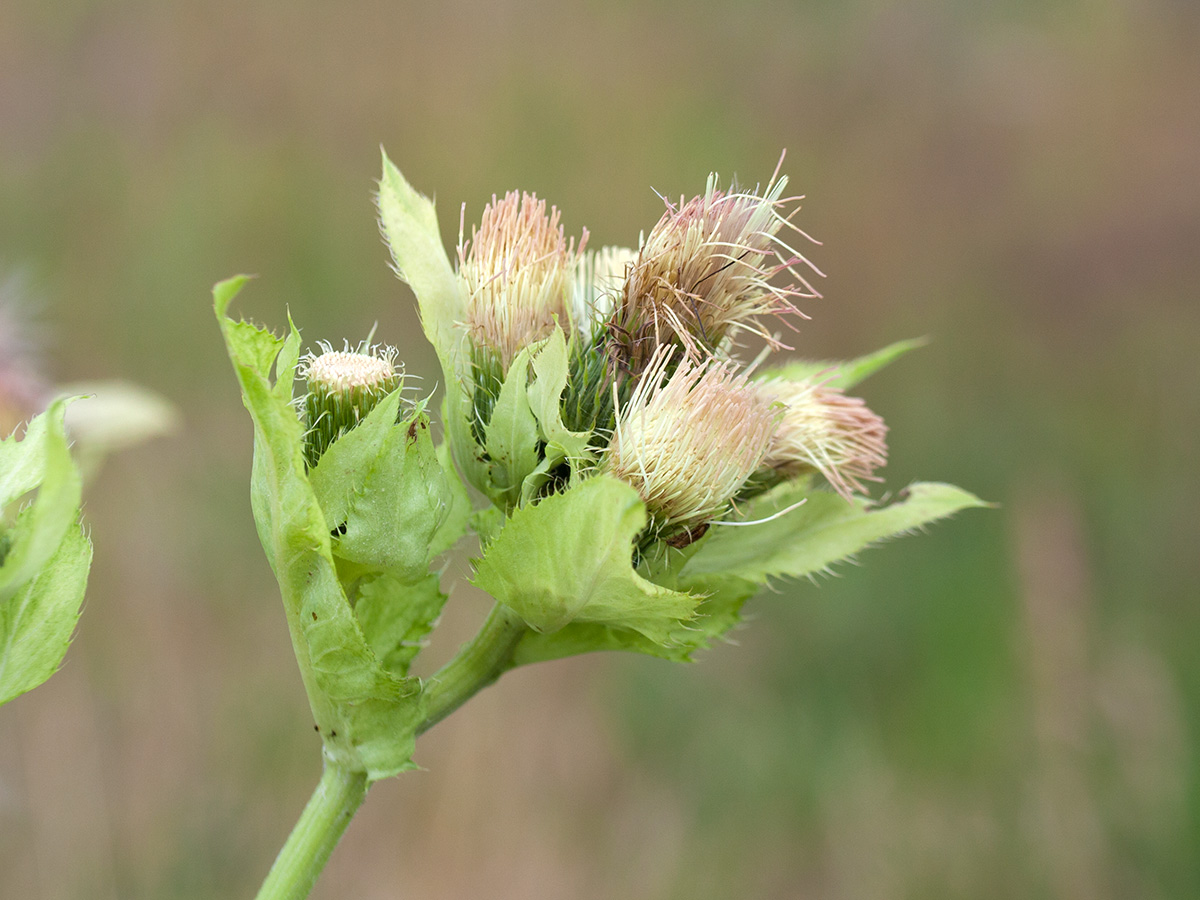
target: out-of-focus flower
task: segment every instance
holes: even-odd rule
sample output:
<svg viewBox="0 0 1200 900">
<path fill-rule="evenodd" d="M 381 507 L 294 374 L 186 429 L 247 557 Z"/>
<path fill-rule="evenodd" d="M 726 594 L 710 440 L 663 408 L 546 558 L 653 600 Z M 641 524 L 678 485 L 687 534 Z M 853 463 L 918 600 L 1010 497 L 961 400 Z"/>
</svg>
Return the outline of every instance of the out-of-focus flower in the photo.
<svg viewBox="0 0 1200 900">
<path fill-rule="evenodd" d="M 335 351 L 327 344 L 321 344 L 323 353 L 305 358 L 301 374 L 307 383 L 308 391 L 303 401 L 306 427 L 305 451 L 309 466 L 315 466 L 322 455 L 339 436 L 356 426 L 382 399 L 401 385 L 403 374 L 396 371 L 396 350 L 391 347 L 371 347 L 363 345 L 356 351 Z"/>
<path fill-rule="evenodd" d="M 533 195 L 510 192 L 501 200 L 494 199 L 485 207 L 479 227 L 473 231 L 471 240 L 465 244 L 460 233 L 458 275 L 466 297 L 466 327 L 473 346 L 497 355 L 502 374 L 522 348 L 547 336 L 557 320 L 566 327 L 574 241 L 567 243 L 559 222 L 559 211 L 552 206 L 548 215 L 545 202 Z M 581 251 L 587 239 L 585 231 L 580 244 Z"/>
<path fill-rule="evenodd" d="M 659 533 L 667 538 L 684 531 L 697 538 L 709 521 L 727 509 L 731 499 L 761 464 L 778 423 L 778 405 L 735 372 L 732 363 L 713 360 L 697 362 L 685 358 L 668 374 L 676 349 L 663 346 L 651 359 L 628 404 L 618 411 L 615 432 L 604 455 L 603 469 L 632 485 L 643 499 Z"/>
<path fill-rule="evenodd" d="M 813 470 L 819 473 L 843 496 L 849 499 L 853 492 L 866 493 L 863 480 L 879 480 L 873 473 L 887 462 L 886 423 L 858 398 L 845 395 L 840 389 L 811 380 L 791 381 L 783 379 L 768 379 L 755 384 L 762 399 L 781 402 L 785 408 L 762 464 L 788 478 Z"/>
<path fill-rule="evenodd" d="M 784 346 L 759 318 L 801 315 L 793 300 L 820 296 L 797 268 L 801 264 L 821 273 L 778 234 L 786 227 L 803 236 L 781 209 L 796 198 L 783 198 L 786 176 L 772 181 L 764 193 L 718 190 L 715 175 L 709 177 L 705 193 L 677 206 L 671 205 L 647 237 L 629 271 L 620 300 L 610 322 L 616 366 L 635 375 L 646 366 L 660 344 L 677 342 L 692 357 L 714 353 L 741 331 L 756 334 L 773 347 Z M 771 282 L 783 271 L 793 278 L 791 285 L 776 285 Z"/>
<path fill-rule="evenodd" d="M 22 422 L 40 410 L 49 399 L 50 389 L 41 373 L 38 349 L 40 343 L 35 325 L 31 321 L 23 277 L 17 274 L 0 274 L 0 436 L 7 436 Z"/>
<path fill-rule="evenodd" d="M 606 246 L 597 251 L 588 250 L 576 256 L 571 297 L 571 313 L 573 322 L 578 332 L 586 338 L 590 338 L 611 316 L 622 293 L 625 280 L 631 266 L 637 258 L 637 252 L 625 247 Z"/>
</svg>

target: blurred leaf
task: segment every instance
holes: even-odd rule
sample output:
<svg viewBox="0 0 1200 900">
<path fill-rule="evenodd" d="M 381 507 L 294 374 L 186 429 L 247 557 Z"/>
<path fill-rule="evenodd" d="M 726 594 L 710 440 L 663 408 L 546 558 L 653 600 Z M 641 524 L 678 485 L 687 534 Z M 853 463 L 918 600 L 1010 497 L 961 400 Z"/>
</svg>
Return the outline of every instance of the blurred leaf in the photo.
<svg viewBox="0 0 1200 900">
<path fill-rule="evenodd" d="M 78 618 L 85 591 L 91 557 L 91 546 L 80 527 L 73 525 L 66 531 L 56 552 L 31 579 L 19 587 L 15 595 L 0 603 L 0 705 L 38 686 L 54 674 L 65 655 Z"/>
<path fill-rule="evenodd" d="M 488 545 L 476 567 L 474 583 L 521 616 L 535 630 L 552 633 L 574 621 L 597 623 L 631 630 L 660 645 L 674 645 L 674 632 L 692 617 L 700 598 L 656 585 L 637 573 L 632 566 L 633 542 L 646 524 L 647 514 L 635 490 L 611 476 L 597 475 L 514 513 L 500 534 Z"/>
<path fill-rule="evenodd" d="M 415 729 L 422 716 L 418 680 L 399 677 L 384 669 L 371 649 L 339 582 L 332 554 L 329 527 L 304 470 L 303 427 L 290 400 L 301 338 L 293 325 L 285 341 L 251 325 L 227 318 L 226 309 L 247 279 L 238 276 L 215 286 L 213 304 L 241 387 L 244 402 L 254 422 L 255 446 L 251 499 L 260 538 L 279 584 L 299 667 L 328 755 L 349 770 L 366 772 L 373 780 L 410 768 Z M 275 384 L 269 378 L 273 362 L 276 366 Z"/>
<path fill-rule="evenodd" d="M 816 378 L 829 385 L 844 390 L 849 389 L 910 351 L 926 345 L 929 339 L 922 338 L 899 341 L 872 353 L 849 361 L 819 361 L 797 360 L 777 368 L 761 370 L 755 379 L 777 378 L 795 381 Z"/>
<path fill-rule="evenodd" d="M 8 546 L 0 572 L 0 604 L 9 600 L 23 584 L 35 575 L 57 551 L 65 533 L 78 518 L 81 488 L 79 475 L 71 459 L 65 436 L 63 422 L 67 400 L 60 399 L 54 402 L 46 412 L 34 418 L 29 424 L 22 440 L 10 437 L 0 442 L 0 513 L 10 504 L 35 488 L 41 487 L 34 501 L 7 536 Z"/>
<path fill-rule="evenodd" d="M 900 492 L 896 501 L 880 508 L 859 497 L 850 502 L 828 491 L 807 491 L 804 485 L 786 483 L 746 505 L 742 517 L 745 522 L 771 517 L 802 499 L 804 504 L 769 521 L 741 526 L 715 526 L 695 555 L 686 563 L 679 576 L 685 585 L 693 579 L 726 574 L 762 584 L 772 577 L 798 577 L 820 572 L 881 540 L 906 534 L 966 508 L 988 506 L 983 501 L 952 485 L 919 482 Z"/>
<path fill-rule="evenodd" d="M 3 546 L 0 556 L 0 705 L 40 684 L 54 673 L 67 651 L 82 601 L 91 557 L 91 546 L 78 525 L 81 480 L 69 454 L 63 423 L 66 401 L 61 399 L 31 421 L 21 441 L 14 436 L 0 442 L 0 510 L 32 490 L 40 487 L 32 504 L 23 510 L 11 528 L 0 533 Z"/>
</svg>

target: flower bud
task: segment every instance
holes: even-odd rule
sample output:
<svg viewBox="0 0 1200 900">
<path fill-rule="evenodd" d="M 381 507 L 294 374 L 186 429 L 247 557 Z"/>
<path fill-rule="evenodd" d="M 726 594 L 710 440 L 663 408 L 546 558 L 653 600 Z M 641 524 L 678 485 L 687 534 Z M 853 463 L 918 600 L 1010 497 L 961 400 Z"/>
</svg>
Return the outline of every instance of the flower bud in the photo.
<svg viewBox="0 0 1200 900">
<path fill-rule="evenodd" d="M 644 501 L 660 537 L 669 540 L 682 532 L 697 538 L 711 519 L 727 510 L 732 497 L 761 464 L 778 422 L 777 403 L 763 396 L 726 362 L 708 361 L 699 364 L 685 358 L 671 374 L 667 373 L 675 351 L 662 347 L 651 360 L 628 403 L 618 413 L 614 435 L 604 454 L 603 469 L 632 485 Z"/>
<path fill-rule="evenodd" d="M 886 423 L 859 398 L 846 396 L 840 389 L 808 380 L 767 379 L 756 384 L 762 398 L 783 403 L 785 410 L 763 460 L 763 465 L 785 477 L 816 471 L 824 477 L 836 491 L 848 500 L 853 492 L 866 493 L 863 480 L 881 480 L 873 475 L 875 469 L 885 465 L 887 460 Z"/>
<path fill-rule="evenodd" d="M 773 180 L 762 196 L 752 192 L 718 190 L 715 176 L 710 176 L 705 193 L 677 206 L 670 205 L 647 237 L 629 271 L 619 303 L 610 326 L 614 333 L 614 357 L 620 367 L 637 375 L 661 343 L 678 343 L 693 357 L 712 353 L 741 332 L 755 333 L 773 347 L 784 347 L 758 319 L 763 316 L 801 315 L 792 300 L 820 296 L 794 267 L 801 263 L 821 273 L 777 235 L 786 226 L 803 236 L 780 210 L 791 198 L 782 197 L 788 179 Z M 782 271 L 792 276 L 792 285 L 774 286 L 770 281 Z"/>
<path fill-rule="evenodd" d="M 310 355 L 304 360 L 302 374 L 307 382 L 308 392 L 304 400 L 306 461 L 311 469 L 337 437 L 356 426 L 384 397 L 402 385 L 403 373 L 397 373 L 395 364 L 396 350 L 390 347 L 379 348 L 361 347 L 359 351 L 334 351 L 324 343 L 320 355 Z"/>
</svg>

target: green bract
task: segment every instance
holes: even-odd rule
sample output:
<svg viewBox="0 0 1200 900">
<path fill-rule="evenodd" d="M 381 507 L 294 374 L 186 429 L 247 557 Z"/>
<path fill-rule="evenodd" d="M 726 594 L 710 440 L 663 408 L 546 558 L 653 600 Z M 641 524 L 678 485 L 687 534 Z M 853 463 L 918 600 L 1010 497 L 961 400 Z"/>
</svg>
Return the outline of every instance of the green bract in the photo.
<svg viewBox="0 0 1200 900">
<path fill-rule="evenodd" d="M 91 556 L 91 546 L 79 525 L 80 501 L 80 478 L 70 456 L 63 425 L 66 400 L 59 400 L 30 422 L 21 441 L 12 436 L 0 442 L 0 705 L 42 683 L 54 673 L 66 653 L 83 598 Z M 35 489 L 37 495 L 8 526 L 2 517 L 6 509 Z"/>
</svg>

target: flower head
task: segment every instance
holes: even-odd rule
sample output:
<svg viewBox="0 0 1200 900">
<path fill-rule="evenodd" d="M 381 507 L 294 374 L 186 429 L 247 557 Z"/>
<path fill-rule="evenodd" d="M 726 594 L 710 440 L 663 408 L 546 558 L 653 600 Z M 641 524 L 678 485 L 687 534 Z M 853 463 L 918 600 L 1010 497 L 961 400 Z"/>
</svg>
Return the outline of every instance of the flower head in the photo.
<svg viewBox="0 0 1200 900">
<path fill-rule="evenodd" d="M 472 345 L 497 355 L 504 372 L 521 348 L 548 335 L 557 320 L 567 323 L 567 306 L 574 242 L 566 242 L 556 207 L 547 214 L 545 202 L 533 195 L 510 192 L 501 200 L 494 199 L 485 207 L 479 227 L 474 230 L 470 241 L 464 242 L 460 233 L 458 276 L 466 295 L 466 325 Z M 586 231 L 580 245 L 586 244 Z"/>
<path fill-rule="evenodd" d="M 762 398 L 781 402 L 786 408 L 763 460 L 764 466 L 788 477 L 811 471 L 819 472 L 847 500 L 853 492 L 866 493 L 863 480 L 880 480 L 873 475 L 875 469 L 885 465 L 887 460 L 886 423 L 859 398 L 846 396 L 840 389 L 811 380 L 791 381 L 783 379 L 767 379 L 756 384 Z"/>
<path fill-rule="evenodd" d="M 763 395 L 732 369 L 732 363 L 712 360 L 697 362 L 685 358 L 668 374 L 675 350 L 665 347 L 655 353 L 627 405 L 618 412 L 615 431 L 604 456 L 603 469 L 632 485 L 642 498 L 660 532 L 683 531 L 694 533 L 727 509 L 731 499 L 762 462 L 778 421 L 777 403 Z"/>
<path fill-rule="evenodd" d="M 382 399 L 401 385 L 404 376 L 395 369 L 396 349 L 389 347 L 371 347 L 363 345 L 357 350 L 334 351 L 328 344 L 322 344 L 322 354 L 310 355 L 304 360 L 301 375 L 307 382 L 308 392 L 304 400 L 304 411 L 307 430 L 305 442 L 306 457 L 310 467 L 315 466 L 320 457 L 339 436 L 356 426 Z"/>
<path fill-rule="evenodd" d="M 677 206 L 671 205 L 647 237 L 631 267 L 610 325 L 615 333 L 616 363 L 635 374 L 643 369 L 659 344 L 677 342 L 692 356 L 712 352 L 741 332 L 755 333 L 773 347 L 785 346 L 758 320 L 764 316 L 804 315 L 794 306 L 794 299 L 820 296 L 795 267 L 801 263 L 821 273 L 778 235 L 785 226 L 803 235 L 780 210 L 794 198 L 783 198 L 786 176 L 772 181 L 762 195 L 752 192 L 718 190 L 715 175 L 709 177 L 705 193 Z M 784 271 L 794 280 L 790 285 L 774 285 L 771 280 Z"/>
</svg>

